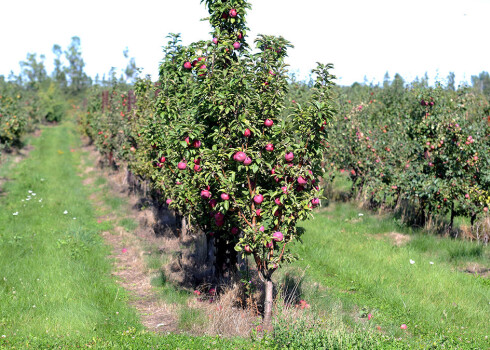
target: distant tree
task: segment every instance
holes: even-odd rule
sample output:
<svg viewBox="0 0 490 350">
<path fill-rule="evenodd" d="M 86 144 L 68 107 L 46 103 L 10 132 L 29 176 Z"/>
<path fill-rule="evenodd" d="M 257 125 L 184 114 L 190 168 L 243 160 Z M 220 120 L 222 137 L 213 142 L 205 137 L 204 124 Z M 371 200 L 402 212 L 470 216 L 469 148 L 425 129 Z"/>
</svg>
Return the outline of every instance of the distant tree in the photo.
<svg viewBox="0 0 490 350">
<path fill-rule="evenodd" d="M 454 72 L 450 72 L 447 78 L 447 89 L 450 90 L 454 91 L 456 90 L 455 85 L 455 74 Z"/>
<path fill-rule="evenodd" d="M 482 93 L 486 95 L 490 95 L 490 76 L 488 72 L 482 72 L 477 76 L 472 76 L 471 79 L 473 87 L 477 89 Z"/>
<path fill-rule="evenodd" d="M 52 74 L 52 76 L 54 80 L 59 86 L 63 91 L 66 91 L 67 85 L 66 75 L 65 70 L 62 64 L 61 57 L 63 54 L 63 52 L 60 45 L 56 44 L 55 44 L 52 49 L 53 54 L 55 55 L 54 64 L 54 70 Z"/>
<path fill-rule="evenodd" d="M 383 88 L 387 88 L 390 84 L 390 77 L 388 72 L 386 72 L 384 76 L 383 83 Z"/>
<path fill-rule="evenodd" d="M 26 61 L 21 61 L 20 64 L 22 70 L 21 74 L 26 82 L 30 88 L 38 88 L 40 84 L 46 81 L 48 77 L 44 64 L 45 55 L 40 55 L 40 61 L 37 60 L 37 54 L 33 53 L 28 53 L 27 56 Z"/>
<path fill-rule="evenodd" d="M 426 72 L 422 78 L 420 82 L 420 87 L 423 87 L 428 88 L 429 84 L 428 82 L 429 80 L 427 72 Z"/>
<path fill-rule="evenodd" d="M 405 82 L 401 75 L 397 73 L 396 73 L 392 82 L 391 85 L 396 91 L 401 91 L 403 90 L 405 86 Z"/>
<path fill-rule="evenodd" d="M 129 51 L 127 47 L 126 48 L 123 52 L 124 57 L 129 60 L 129 61 L 124 72 L 126 77 L 126 82 L 129 83 L 134 83 L 134 82 L 137 77 L 138 73 L 138 69 L 135 62 L 135 58 L 133 57 L 129 58 Z"/>
<path fill-rule="evenodd" d="M 81 51 L 80 42 L 80 37 L 74 36 L 68 48 L 65 52 L 65 56 L 69 64 L 69 66 L 65 68 L 65 72 L 67 77 L 68 83 L 68 89 L 70 93 L 74 95 L 78 94 L 91 84 L 91 80 L 83 71 L 85 64 L 83 60 Z"/>
</svg>

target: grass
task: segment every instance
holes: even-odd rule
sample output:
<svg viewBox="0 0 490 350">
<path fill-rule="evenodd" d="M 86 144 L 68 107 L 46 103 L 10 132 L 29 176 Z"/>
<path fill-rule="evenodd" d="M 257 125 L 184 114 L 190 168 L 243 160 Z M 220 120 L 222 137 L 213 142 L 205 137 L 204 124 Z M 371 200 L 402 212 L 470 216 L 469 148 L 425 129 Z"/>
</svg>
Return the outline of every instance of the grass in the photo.
<svg viewBox="0 0 490 350">
<path fill-rule="evenodd" d="M 182 335 L 159 336 L 145 332 L 135 311 L 128 306 L 128 294 L 111 278 L 112 263 L 107 257 L 111 250 L 103 243 L 100 233 L 107 225 L 96 221 L 97 213 L 88 200 L 89 191 L 82 185 L 82 180 L 77 174 L 81 153 L 69 151 L 77 148 L 80 142 L 73 123 L 65 122 L 55 127 L 45 127 L 41 137 L 32 140 L 34 149 L 29 156 L 14 166 L 4 165 L 0 171 L 7 172 L 11 180 L 3 185 L 7 195 L 0 198 L 0 348 L 71 348 L 80 347 L 140 349 L 145 346 L 173 349 L 182 348 L 249 348 L 248 341 L 243 339 L 222 340 L 218 338 L 206 337 L 195 338 Z M 120 206 L 119 201 L 113 201 L 113 208 Z M 127 226 L 133 225 L 128 221 Z"/>
<path fill-rule="evenodd" d="M 381 217 L 361 211 L 351 204 L 334 204 L 326 210 L 318 212 L 314 220 L 303 223 L 306 233 L 303 238 L 305 244 L 297 244 L 293 249 L 301 258 L 289 269 L 290 273 L 307 268 L 306 277 L 310 288 L 305 288 L 303 283 L 303 297 L 318 310 L 330 310 L 333 304 L 341 301 L 346 312 L 344 321 L 353 326 L 370 312 L 373 316 L 369 324 L 380 325 L 384 332 L 398 338 L 434 340 L 442 337 L 455 341 L 461 345 L 474 344 L 483 346 L 488 343 L 487 337 L 490 333 L 488 318 L 490 311 L 490 286 L 477 276 L 457 271 L 466 263 L 478 263 L 488 266 L 490 253 L 488 248 L 477 243 L 441 238 L 418 231 L 401 228 L 389 216 Z M 382 235 L 394 232 L 410 235 L 410 242 L 400 246 L 394 245 L 391 239 Z M 407 332 L 400 329 L 401 323 L 408 326 Z"/>
<path fill-rule="evenodd" d="M 5 163 L 0 169 L 0 176 L 12 179 L 3 185 L 6 192 L 0 199 L 0 348 L 65 348 L 88 347 L 103 349 L 119 349 L 160 348 L 164 349 L 337 348 L 379 349 L 442 348 L 483 349 L 488 345 L 490 289 L 489 279 L 459 271 L 470 263 L 488 267 L 490 258 L 489 247 L 470 242 L 442 238 L 405 227 L 389 216 L 372 215 L 349 204 L 335 204 L 318 212 L 314 220 L 303 223 L 305 229 L 304 244 L 297 244 L 291 249 L 302 258 L 277 274 L 277 278 L 313 306 L 311 310 L 291 320 L 277 319 L 274 338 L 267 336 L 252 343 L 247 339 L 221 339 L 217 337 L 193 337 L 183 334 L 157 335 L 145 331 L 136 313 L 127 303 L 129 296 L 110 276 L 112 265 L 107 256 L 111 251 L 101 239 L 100 233 L 113 227 L 113 221 L 96 221 L 99 215 L 113 214 L 119 225 L 130 231 L 136 229 L 136 222 L 123 216 L 124 201 L 101 188 L 106 208 L 94 208 L 87 197 L 108 181 L 98 177 L 90 190 L 83 186 L 81 178 L 77 175 L 82 153 L 77 150 L 79 139 L 71 122 L 66 122 L 56 127 L 44 128 L 42 136 L 31 141 L 34 147 L 29 157 L 17 164 Z M 196 322 L 204 322 L 199 310 L 185 307 L 190 293 L 173 286 L 162 273 L 151 281 L 167 302 L 179 305 L 179 326 L 183 329 L 192 329 Z M 151 245 L 147 265 L 149 270 L 157 270 L 165 260 Z M 399 247 L 386 235 L 393 232 L 408 235 L 411 239 Z M 401 323 L 408 326 L 406 332 L 400 329 Z M 366 315 L 373 314 L 369 322 Z"/>
</svg>

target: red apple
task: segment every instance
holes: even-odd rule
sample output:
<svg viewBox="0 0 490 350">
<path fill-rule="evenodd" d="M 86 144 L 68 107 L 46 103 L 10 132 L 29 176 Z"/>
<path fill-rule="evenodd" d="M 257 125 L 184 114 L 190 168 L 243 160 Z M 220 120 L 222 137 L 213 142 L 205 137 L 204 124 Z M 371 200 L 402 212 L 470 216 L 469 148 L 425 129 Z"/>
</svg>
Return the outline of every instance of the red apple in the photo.
<svg viewBox="0 0 490 350">
<path fill-rule="evenodd" d="M 273 145 L 269 143 L 270 144 L 267 144 L 265 148 L 267 152 L 268 151 L 272 151 L 274 150 L 274 146 Z"/>
<path fill-rule="evenodd" d="M 214 44 L 218 44 L 218 40 L 215 36 L 212 40 L 212 41 Z"/>
<path fill-rule="evenodd" d="M 239 42 L 234 42 L 233 46 L 235 50 L 236 48 L 236 50 L 240 49 L 241 45 Z"/>
<path fill-rule="evenodd" d="M 281 206 L 282 204 L 280 200 L 280 198 L 275 198 L 275 200 L 274 200 L 276 205 Z"/>
<path fill-rule="evenodd" d="M 201 141 L 199 140 L 195 140 L 193 143 L 193 147 L 196 148 L 200 148 L 201 146 Z"/>
<path fill-rule="evenodd" d="M 212 208 L 216 207 L 217 203 L 217 200 L 215 199 L 211 199 L 208 203 Z"/>
<path fill-rule="evenodd" d="M 187 69 L 191 69 L 192 67 L 192 66 L 191 62 L 188 61 L 184 63 L 184 68 Z"/>
<path fill-rule="evenodd" d="M 300 185 L 304 185 L 307 184 L 307 180 L 301 176 L 297 179 L 297 181 Z"/>
<path fill-rule="evenodd" d="M 170 198 L 166 200 L 166 204 L 169 205 L 172 203 L 172 198 L 171 200 Z"/>
<path fill-rule="evenodd" d="M 234 159 L 239 162 L 244 162 L 247 157 L 245 153 L 241 151 L 240 151 L 236 153 L 235 152 Z"/>
<path fill-rule="evenodd" d="M 284 238 L 283 234 L 279 231 L 273 233 L 273 240 L 277 242 L 279 242 L 283 240 Z"/>
<path fill-rule="evenodd" d="M 256 212 L 256 215 L 260 217 L 261 213 L 261 209 L 258 209 L 254 212 Z"/>
<path fill-rule="evenodd" d="M 314 207 L 318 206 L 320 203 L 320 202 L 319 198 L 315 198 L 311 200 L 311 202 L 313 206 Z"/>
<path fill-rule="evenodd" d="M 239 229 L 237 227 L 233 227 L 231 230 L 231 234 L 233 235 L 237 235 L 239 233 Z"/>
<path fill-rule="evenodd" d="M 187 163 L 184 161 L 182 161 L 178 163 L 178 169 L 181 170 L 185 170 L 187 166 Z"/>
<path fill-rule="evenodd" d="M 194 171 L 198 172 L 202 171 L 202 167 L 201 169 L 200 165 L 196 164 L 194 166 Z"/>
<path fill-rule="evenodd" d="M 294 158 L 294 156 L 293 152 L 288 152 L 287 154 L 286 152 L 285 159 L 288 162 L 292 162 Z"/>
<path fill-rule="evenodd" d="M 241 40 L 243 39 L 243 33 L 241 32 L 239 32 L 237 36 L 238 39 Z"/>
<path fill-rule="evenodd" d="M 229 12 L 230 17 L 231 17 L 233 18 L 237 16 L 237 11 L 235 9 L 231 9 Z"/>
<path fill-rule="evenodd" d="M 252 159 L 250 157 L 246 157 L 243 163 L 243 164 L 247 166 L 251 164 L 252 163 Z"/>
<path fill-rule="evenodd" d="M 162 163 L 165 163 L 166 159 L 163 155 L 160 159 L 161 164 Z"/>
<path fill-rule="evenodd" d="M 221 195 L 221 199 L 225 201 L 229 200 L 230 197 L 229 196 L 227 193 L 222 193 Z"/>
<path fill-rule="evenodd" d="M 259 194 L 257 195 L 255 195 L 253 199 L 256 204 L 260 204 L 262 203 L 264 198 L 263 199 L 263 195 Z"/>
<path fill-rule="evenodd" d="M 251 135 L 251 130 L 247 128 L 244 132 L 244 136 L 246 137 L 250 137 Z"/>
<path fill-rule="evenodd" d="M 206 190 L 202 190 L 201 193 L 201 197 L 204 199 L 209 199 L 211 196 L 211 192 L 209 190 L 205 189 Z"/>
<path fill-rule="evenodd" d="M 271 119 L 267 119 L 264 121 L 264 125 L 267 127 L 271 127 L 273 125 L 273 121 Z"/>
<path fill-rule="evenodd" d="M 249 245 L 245 245 L 244 250 L 245 252 L 249 254 L 252 253 L 252 250 L 250 246 Z"/>
</svg>

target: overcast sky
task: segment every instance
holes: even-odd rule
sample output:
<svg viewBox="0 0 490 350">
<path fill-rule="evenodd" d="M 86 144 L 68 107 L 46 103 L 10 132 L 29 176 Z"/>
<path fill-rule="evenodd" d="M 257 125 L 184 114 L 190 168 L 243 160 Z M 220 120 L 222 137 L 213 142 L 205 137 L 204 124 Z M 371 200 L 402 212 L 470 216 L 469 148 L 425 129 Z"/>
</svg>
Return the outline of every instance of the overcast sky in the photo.
<svg viewBox="0 0 490 350">
<path fill-rule="evenodd" d="M 387 71 L 392 78 L 398 71 L 408 82 L 427 73 L 430 79 L 444 81 L 450 71 L 456 72 L 456 81 L 470 81 L 471 76 L 490 69 L 489 20 L 490 0 L 370 0 L 250 0 L 252 8 L 247 17 L 249 29 L 248 43 L 252 43 L 257 33 L 281 35 L 292 42 L 295 48 L 290 51 L 289 62 L 291 70 L 304 80 L 317 61 L 334 64 L 339 84 L 349 85 L 356 81 L 380 82 Z M 127 65 L 122 51 L 128 46 L 130 56 L 135 57 L 137 65 L 143 69 L 143 74 L 151 74 L 155 79 L 168 32 L 182 33 L 184 45 L 194 41 L 210 39 L 210 25 L 199 20 L 207 16 L 207 11 L 199 0 L 96 0 L 75 1 L 63 0 L 3 0 L 0 9 L 0 75 L 8 75 L 11 70 L 18 74 L 20 61 L 25 59 L 28 52 L 45 54 L 48 73 L 52 70 L 52 46 L 57 43 L 66 49 L 74 35 L 80 37 L 86 72 L 92 77 L 106 73 L 114 66 L 120 71 Z"/>
</svg>

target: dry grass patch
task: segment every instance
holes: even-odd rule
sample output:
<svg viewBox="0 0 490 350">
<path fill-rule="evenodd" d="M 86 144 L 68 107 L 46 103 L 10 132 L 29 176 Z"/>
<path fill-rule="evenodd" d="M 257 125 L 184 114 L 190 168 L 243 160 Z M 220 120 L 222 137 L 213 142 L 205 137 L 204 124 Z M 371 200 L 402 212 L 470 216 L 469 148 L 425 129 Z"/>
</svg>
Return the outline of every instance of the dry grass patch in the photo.
<svg viewBox="0 0 490 350">
<path fill-rule="evenodd" d="M 408 243 L 411 239 L 412 238 L 408 235 L 403 234 L 396 232 L 389 232 L 391 233 L 377 234 L 376 234 L 372 236 L 376 239 L 384 239 L 388 238 L 391 243 L 396 246 L 402 246 Z"/>
</svg>

